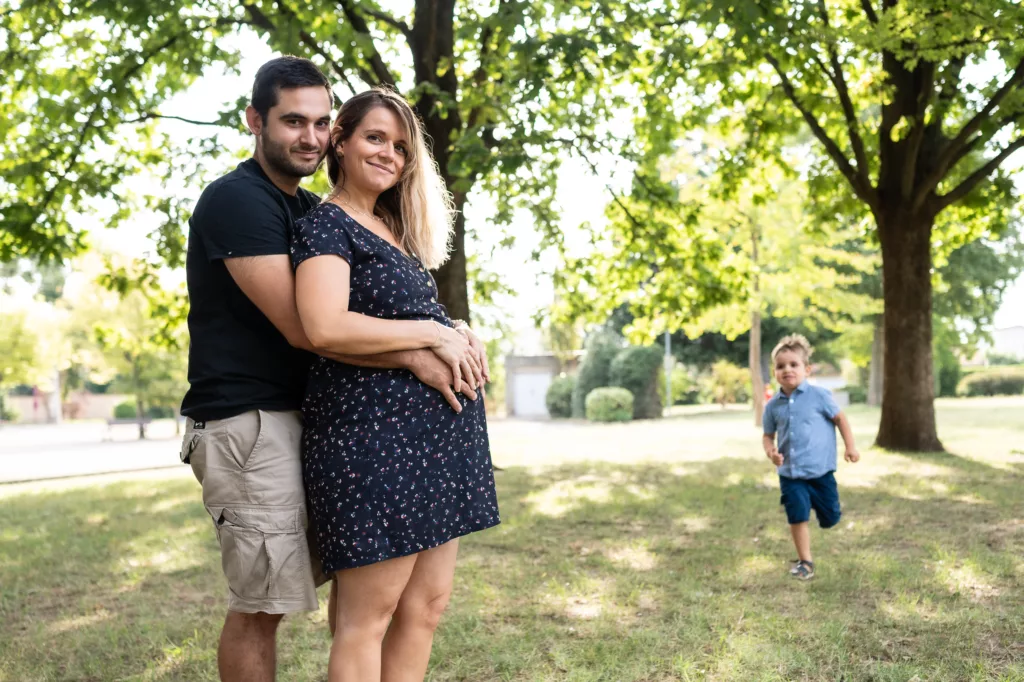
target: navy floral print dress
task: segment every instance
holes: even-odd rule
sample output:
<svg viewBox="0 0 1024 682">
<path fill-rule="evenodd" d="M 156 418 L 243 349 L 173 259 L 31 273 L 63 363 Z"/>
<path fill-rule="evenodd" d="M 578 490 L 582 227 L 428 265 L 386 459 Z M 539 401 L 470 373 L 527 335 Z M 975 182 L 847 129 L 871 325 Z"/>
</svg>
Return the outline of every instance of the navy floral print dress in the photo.
<svg viewBox="0 0 1024 682">
<path fill-rule="evenodd" d="M 464 411 L 456 414 L 440 392 L 420 382 L 409 370 L 361 368 L 318 356 L 312 365 L 304 402 L 303 473 L 312 526 L 325 573 L 370 564 L 436 547 L 461 536 L 499 524 L 499 517 L 483 400 L 471 401 L 459 394 Z M 326 201 L 295 223 L 291 252 L 293 267 L 314 256 L 333 254 L 345 259 L 351 266 L 349 310 L 359 313 L 394 320 L 434 320 L 449 327 L 453 324 L 437 300 L 436 283 L 423 265 L 355 221 L 338 206 Z"/>
</svg>

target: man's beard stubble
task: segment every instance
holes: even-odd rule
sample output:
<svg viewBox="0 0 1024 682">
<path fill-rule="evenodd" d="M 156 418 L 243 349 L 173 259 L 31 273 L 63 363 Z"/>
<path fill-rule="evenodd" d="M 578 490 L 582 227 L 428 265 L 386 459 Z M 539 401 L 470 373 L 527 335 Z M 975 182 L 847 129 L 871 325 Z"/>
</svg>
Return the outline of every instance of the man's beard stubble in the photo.
<svg viewBox="0 0 1024 682">
<path fill-rule="evenodd" d="M 313 175 L 321 165 L 324 158 L 322 154 L 315 162 L 297 163 L 289 154 L 290 149 L 281 144 L 273 142 L 266 136 L 260 136 L 259 141 L 264 161 L 280 174 L 295 178 L 303 178 Z"/>
</svg>

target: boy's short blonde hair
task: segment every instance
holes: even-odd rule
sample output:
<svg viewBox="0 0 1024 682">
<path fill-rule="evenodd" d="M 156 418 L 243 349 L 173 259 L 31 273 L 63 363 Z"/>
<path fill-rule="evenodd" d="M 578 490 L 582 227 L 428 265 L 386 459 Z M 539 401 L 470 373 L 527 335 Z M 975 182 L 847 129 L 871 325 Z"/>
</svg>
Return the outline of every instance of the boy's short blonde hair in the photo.
<svg viewBox="0 0 1024 682">
<path fill-rule="evenodd" d="M 774 366 L 778 354 L 784 351 L 794 352 L 800 355 L 803 359 L 805 364 L 809 366 L 813 349 L 805 336 L 798 334 L 786 335 L 776 346 L 771 353 L 772 362 Z"/>
</svg>

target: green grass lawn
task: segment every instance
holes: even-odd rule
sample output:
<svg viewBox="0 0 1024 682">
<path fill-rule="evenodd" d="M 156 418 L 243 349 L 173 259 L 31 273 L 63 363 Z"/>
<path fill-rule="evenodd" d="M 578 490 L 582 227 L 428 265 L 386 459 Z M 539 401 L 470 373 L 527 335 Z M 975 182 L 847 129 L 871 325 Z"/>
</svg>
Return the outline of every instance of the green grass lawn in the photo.
<svg viewBox="0 0 1024 682">
<path fill-rule="evenodd" d="M 858 465 L 841 464 L 838 474 L 845 516 L 837 529 L 812 532 L 818 576 L 809 583 L 795 582 L 785 572 L 793 552 L 773 472 L 759 449 L 759 434 L 742 411 L 715 411 L 644 423 L 603 426 L 495 423 L 493 436 L 503 525 L 464 540 L 452 604 L 437 636 L 429 680 L 500 680 L 634 681 L 703 680 L 911 681 L 1024 680 L 1024 398 L 939 402 L 940 429 L 948 454 L 902 455 L 869 450 L 878 411 L 857 407 L 850 411 L 865 459 Z M 215 680 L 215 653 L 225 593 L 212 528 L 202 509 L 196 482 L 179 472 L 103 484 L 0 489 L 0 680 Z M 288 618 L 280 634 L 279 680 L 324 680 L 329 640 L 322 612 Z"/>
</svg>

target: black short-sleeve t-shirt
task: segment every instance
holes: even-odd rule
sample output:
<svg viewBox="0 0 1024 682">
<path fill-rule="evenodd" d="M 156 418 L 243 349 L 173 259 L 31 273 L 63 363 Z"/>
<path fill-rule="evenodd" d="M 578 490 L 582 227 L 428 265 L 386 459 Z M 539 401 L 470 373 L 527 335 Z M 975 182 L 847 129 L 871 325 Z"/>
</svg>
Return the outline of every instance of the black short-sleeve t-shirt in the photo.
<svg viewBox="0 0 1024 682">
<path fill-rule="evenodd" d="M 188 379 L 191 385 L 183 400 L 181 414 L 197 420 L 224 419 L 253 409 L 298 410 L 301 405 L 311 354 L 291 347 L 285 338 L 239 288 L 223 263 L 228 258 L 289 254 L 292 223 L 319 203 L 318 196 L 301 188 L 294 197 L 276 187 L 253 158 L 241 163 L 235 170 L 211 183 L 202 193 L 189 222 L 189 236 L 186 269 L 190 307 L 188 325 L 190 336 Z"/>
</svg>

